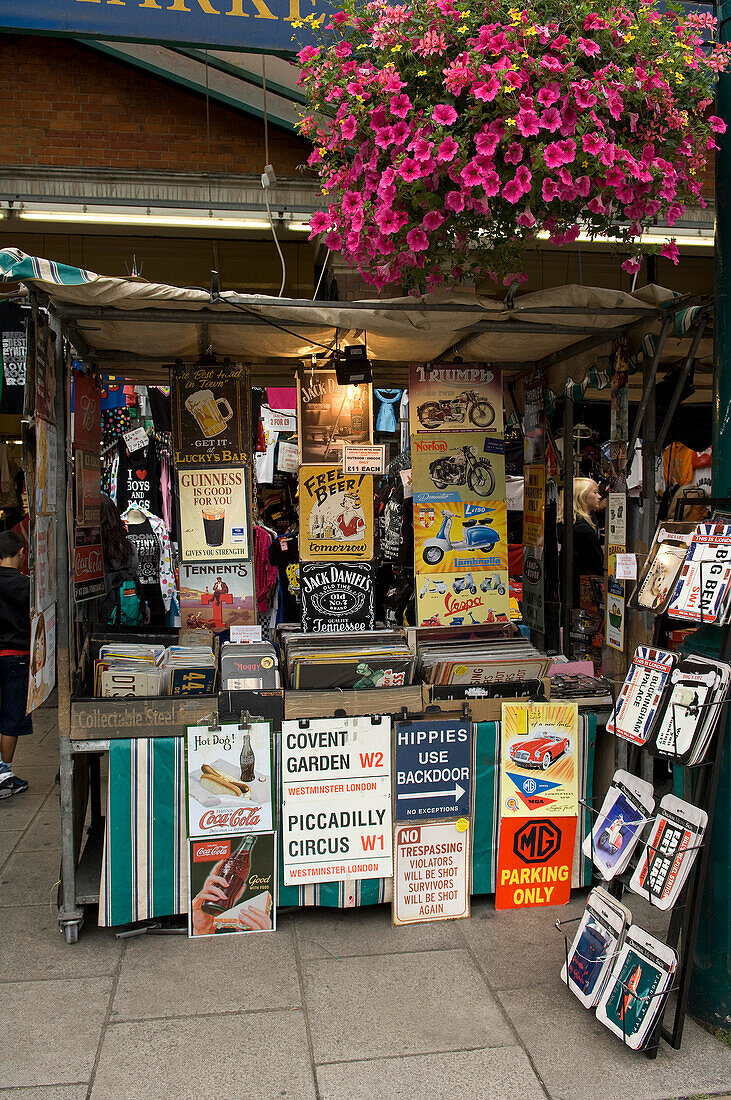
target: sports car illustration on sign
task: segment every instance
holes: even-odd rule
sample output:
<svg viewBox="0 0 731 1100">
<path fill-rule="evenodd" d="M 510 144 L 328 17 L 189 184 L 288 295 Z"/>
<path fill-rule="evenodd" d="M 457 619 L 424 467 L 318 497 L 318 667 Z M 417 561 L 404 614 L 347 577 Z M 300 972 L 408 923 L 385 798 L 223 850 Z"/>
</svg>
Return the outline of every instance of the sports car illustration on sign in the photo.
<svg viewBox="0 0 731 1100">
<path fill-rule="evenodd" d="M 525 768 L 540 768 L 545 771 L 563 755 L 571 747 L 569 738 L 553 733 L 546 733 L 516 740 L 510 747 L 509 752 L 510 758 L 518 765 Z"/>
</svg>

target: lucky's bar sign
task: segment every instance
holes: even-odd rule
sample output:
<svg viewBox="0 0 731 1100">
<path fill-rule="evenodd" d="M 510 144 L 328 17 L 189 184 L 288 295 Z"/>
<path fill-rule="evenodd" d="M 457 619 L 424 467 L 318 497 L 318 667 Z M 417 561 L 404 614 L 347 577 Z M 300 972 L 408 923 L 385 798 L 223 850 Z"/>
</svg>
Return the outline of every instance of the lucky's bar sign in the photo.
<svg viewBox="0 0 731 1100">
<path fill-rule="evenodd" d="M 27 0 L 3 0 L 0 4 L 0 31 L 27 32 L 174 45 L 181 45 L 276 53 L 291 52 L 312 41 L 306 27 L 292 28 L 305 15 L 326 13 L 330 6 L 321 0 L 216 0 L 36 0 L 30 5 Z"/>
</svg>

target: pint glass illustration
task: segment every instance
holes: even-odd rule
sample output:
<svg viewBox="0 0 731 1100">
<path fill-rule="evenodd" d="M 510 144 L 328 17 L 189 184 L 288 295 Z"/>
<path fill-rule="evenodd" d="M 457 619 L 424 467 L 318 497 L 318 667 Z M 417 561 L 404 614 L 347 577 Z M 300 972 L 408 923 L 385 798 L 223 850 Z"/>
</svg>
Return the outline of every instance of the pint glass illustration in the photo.
<svg viewBox="0 0 731 1100">
<path fill-rule="evenodd" d="M 227 422 L 233 417 L 233 412 L 229 403 L 225 398 L 216 398 L 212 390 L 199 390 L 189 396 L 185 401 L 185 405 L 188 410 L 195 418 L 203 435 L 207 438 L 212 438 L 226 430 Z"/>
<path fill-rule="evenodd" d="M 225 512 L 223 508 L 207 508 L 202 511 L 204 531 L 206 543 L 209 547 L 217 547 L 223 545 L 224 535 L 224 530 Z"/>
</svg>

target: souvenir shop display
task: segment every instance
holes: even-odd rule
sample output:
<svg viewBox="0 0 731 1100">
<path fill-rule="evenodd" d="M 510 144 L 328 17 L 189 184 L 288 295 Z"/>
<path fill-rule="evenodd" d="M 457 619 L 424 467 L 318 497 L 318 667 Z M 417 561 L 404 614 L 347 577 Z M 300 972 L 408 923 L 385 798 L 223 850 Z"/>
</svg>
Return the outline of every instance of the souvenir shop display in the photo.
<svg viewBox="0 0 731 1100">
<path fill-rule="evenodd" d="M 632 605 L 660 614 L 666 609 L 685 559 L 695 528 L 694 524 L 662 524 L 656 532 L 646 560 L 639 577 L 636 589 L 630 601 Z"/>
<path fill-rule="evenodd" d="M 395 406 L 400 403 L 403 391 L 399 389 L 383 389 L 375 388 L 372 395 L 380 402 L 376 417 L 375 429 L 380 433 L 395 433 L 398 429 L 398 420 Z"/>
<path fill-rule="evenodd" d="M 731 592 L 731 525 L 705 523 L 697 525 L 668 605 L 668 613 L 670 617 L 705 623 L 723 623 L 728 615 Z"/>
<path fill-rule="evenodd" d="M 486 438 L 484 434 L 477 432 L 460 432 L 425 438 L 414 435 L 411 446 L 413 479 L 417 488 L 414 494 L 414 503 L 485 499 L 505 499 L 505 465 L 504 444 L 500 441 Z"/>
<path fill-rule="evenodd" d="M 370 560 L 373 556 L 373 477 L 364 474 L 345 475 L 340 466 L 326 466 L 302 465 L 299 472 L 299 498 L 300 520 L 299 550 L 301 561 L 347 561 Z"/>
<path fill-rule="evenodd" d="M 171 696 L 188 695 L 209 695 L 213 693 L 217 682 L 217 657 L 208 646 L 185 646 L 169 646 L 165 657 L 164 666 L 168 676 L 168 691 Z"/>
<path fill-rule="evenodd" d="M 655 806 L 653 789 L 651 784 L 621 769 L 616 771 L 590 834 L 584 840 L 582 847 L 584 854 L 591 859 L 606 881 L 611 880 L 625 869 L 647 823 L 651 819 Z"/>
<path fill-rule="evenodd" d="M 177 479 L 180 508 L 181 540 L 181 561 L 188 563 L 209 560 L 246 560 L 251 557 L 250 470 L 247 466 L 206 468 L 178 468 Z"/>
<path fill-rule="evenodd" d="M 402 633 L 398 631 L 371 631 L 360 634 L 354 633 L 343 639 L 325 634 L 286 633 L 282 635 L 284 665 L 286 669 L 287 682 L 290 687 L 303 690 L 340 688 L 367 689 L 408 685 L 412 682 L 414 659 Z"/>
<path fill-rule="evenodd" d="M 143 594 L 150 609 L 152 625 L 162 625 L 166 613 L 170 610 L 173 599 L 177 600 L 177 587 L 172 563 L 171 542 L 168 528 L 164 520 L 143 505 L 135 504 L 121 513 L 121 519 L 127 528 L 128 536 L 137 554 L 139 566 L 139 580 Z"/>
<path fill-rule="evenodd" d="M 280 687 L 280 675 L 276 648 L 269 642 L 259 642 L 241 644 L 226 642 L 221 646 L 221 686 L 223 690 L 264 689 Z"/>
<path fill-rule="evenodd" d="M 244 830 L 248 833 L 268 832 L 274 828 L 275 815 L 273 795 L 273 745 L 272 726 L 270 722 L 254 720 L 238 723 L 225 723 L 219 726 L 189 726 L 186 733 L 186 763 L 188 835 L 192 837 L 219 837 L 236 830 Z"/>
<path fill-rule="evenodd" d="M 670 909 L 677 900 L 700 849 L 708 821 L 708 813 L 672 795 L 664 795 L 630 882 L 630 887 L 633 892 L 649 900 L 653 905 L 662 910 Z"/>
<path fill-rule="evenodd" d="M 661 1012 L 671 987 L 678 960 L 674 950 L 635 924 L 629 927 L 596 1011 L 597 1019 L 617 1035 L 632 1049 L 641 1049 L 651 1033 L 653 1024 Z"/>
<path fill-rule="evenodd" d="M 425 637 L 418 642 L 418 673 L 424 683 L 433 684 L 473 685 L 538 679 L 546 675 L 552 660 L 544 656 L 527 640 L 518 635 L 491 641 L 478 638 L 468 642 L 447 639 Z"/>
<path fill-rule="evenodd" d="M 665 700 L 670 682 L 670 676 L 678 660 L 676 655 L 668 651 L 642 645 L 637 647 L 633 659 L 606 727 L 607 731 L 638 745 L 646 745 L 660 709 Z"/>
<path fill-rule="evenodd" d="M 503 410 L 502 377 L 499 369 L 478 364 L 458 364 L 436 363 L 413 366 L 410 374 L 409 397 L 410 424 L 412 437 L 426 433 L 453 431 L 481 431 L 501 439 L 503 432 Z"/>
<path fill-rule="evenodd" d="M 179 568 L 181 624 L 186 627 L 207 629 L 220 633 L 238 625 L 256 625 L 257 615 L 253 569 L 250 562 L 214 562 L 216 563 L 181 564 Z"/>
<path fill-rule="evenodd" d="M 190 366 L 176 365 L 172 372 L 172 416 L 175 441 L 175 459 L 177 466 L 223 465 L 232 466 L 247 462 L 251 455 L 250 425 L 251 421 L 251 393 L 248 366 L 226 362 L 221 364 Z"/>
<path fill-rule="evenodd" d="M 668 758 L 682 765 L 694 766 L 702 761 L 718 721 L 722 704 L 728 695 L 731 684 L 731 667 L 723 662 L 691 655 L 681 659 L 672 671 L 670 678 L 670 690 L 667 694 L 663 708 L 657 717 L 648 749 L 653 755 Z"/>
<path fill-rule="evenodd" d="M 632 922 L 631 911 L 600 887 L 595 887 L 590 893 L 573 941 L 566 951 L 566 962 L 561 971 L 561 979 L 576 996 L 585 1008 L 592 1009 L 598 1004 L 624 940 L 625 935 Z"/>
<path fill-rule="evenodd" d="M 189 937 L 254 933 L 276 930 L 277 854 L 277 833 L 271 832 L 254 834 L 230 832 L 220 838 L 188 839 L 188 889 Z"/>
</svg>

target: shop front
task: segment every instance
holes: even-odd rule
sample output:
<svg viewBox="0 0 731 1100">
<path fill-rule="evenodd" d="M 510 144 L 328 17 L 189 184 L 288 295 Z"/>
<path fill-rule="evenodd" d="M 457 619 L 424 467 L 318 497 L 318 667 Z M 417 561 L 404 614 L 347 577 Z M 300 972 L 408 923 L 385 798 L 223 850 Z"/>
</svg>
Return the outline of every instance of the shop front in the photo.
<svg viewBox="0 0 731 1100">
<path fill-rule="evenodd" d="M 31 686 L 31 710 L 59 686 L 63 847 L 59 924 L 74 943 L 93 904 L 105 928 L 166 919 L 198 936 L 275 931 L 278 907 L 391 904 L 394 924 L 469 917 L 470 895 L 495 894 L 497 909 L 557 905 L 598 878 L 578 935 L 567 931 L 566 984 L 630 1045 L 656 1050 L 665 998 L 689 969 L 695 927 L 672 920 L 666 944 L 629 925 L 623 889 L 654 898 L 655 860 L 670 822 L 694 834 L 679 851 L 657 905 L 672 909 L 687 878 L 691 920 L 704 864 L 702 838 L 713 803 L 713 777 L 656 802 L 641 757 L 650 733 L 664 762 L 692 768 L 715 758 L 728 665 L 675 656 L 649 636 L 613 680 L 599 680 L 585 663 L 568 663 L 572 634 L 560 628 L 557 488 L 571 500 L 574 471 L 569 391 L 592 368 L 611 369 L 624 348 L 647 372 L 661 361 L 663 330 L 692 305 L 654 286 L 634 295 L 572 287 L 526 296 L 509 305 L 463 293 L 387 301 L 319 304 L 199 291 L 107 278 L 5 252 L 3 265 L 31 306 L 25 416 L 26 464 L 31 519 L 33 628 L 40 656 Z M 657 980 L 629 1028 L 614 1004 L 634 980 L 622 970 L 637 956 L 643 982 L 655 964 Z M 613 965 L 588 990 L 582 960 L 597 927 L 614 936 Z M 699 714 L 716 716 L 681 729 L 670 720 L 697 682 Z M 682 525 L 688 560 L 726 536 Z M 135 551 L 135 568 L 126 570 L 110 550 L 110 531 L 119 527 Z M 550 412 L 565 404 L 563 448 L 553 438 Z M 595 782 L 597 728 L 611 778 Z M 668 550 L 661 538 L 644 566 L 638 588 Z M 692 587 L 676 602 L 680 618 L 691 619 Z M 681 1041 L 683 1004 L 670 1040 Z M 661 703 L 645 704 L 650 679 Z"/>
</svg>

